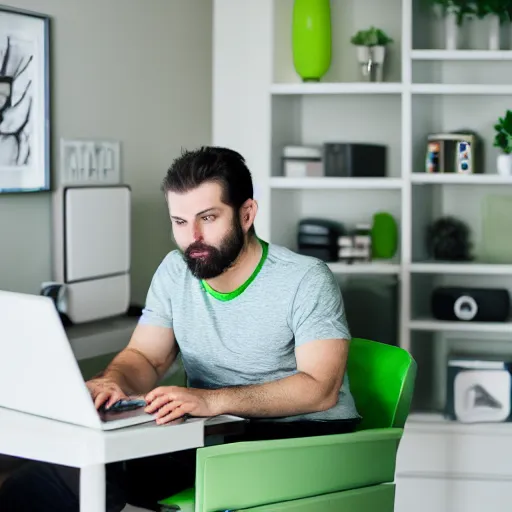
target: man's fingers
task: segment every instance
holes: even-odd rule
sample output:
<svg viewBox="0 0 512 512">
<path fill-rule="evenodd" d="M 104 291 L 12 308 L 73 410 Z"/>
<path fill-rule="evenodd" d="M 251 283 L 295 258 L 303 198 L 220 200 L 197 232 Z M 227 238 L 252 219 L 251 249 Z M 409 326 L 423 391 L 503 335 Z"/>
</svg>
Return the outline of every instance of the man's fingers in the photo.
<svg viewBox="0 0 512 512">
<path fill-rule="evenodd" d="M 186 413 L 183 407 L 183 405 L 178 405 L 180 406 L 175 407 L 172 411 L 162 417 L 158 417 L 155 422 L 160 425 L 168 423 L 178 419 L 184 416 Z"/>
<path fill-rule="evenodd" d="M 115 392 L 111 394 L 109 400 L 107 401 L 106 408 L 108 408 L 115 404 L 117 401 L 128 398 L 123 393 L 117 392 Z"/>
<path fill-rule="evenodd" d="M 190 414 L 193 410 L 195 406 L 193 403 L 188 402 L 182 403 L 178 405 L 170 412 L 162 417 L 157 417 L 156 422 L 158 424 L 165 424 L 182 418 L 186 415 Z"/>
<path fill-rule="evenodd" d="M 155 416 L 157 419 L 165 416 L 173 411 L 178 407 L 179 407 L 183 404 L 182 402 L 173 400 L 169 402 L 165 405 L 161 407 L 158 411 Z"/>
<path fill-rule="evenodd" d="M 158 387 L 153 390 L 146 395 L 145 400 L 149 403 L 159 396 L 166 394 L 168 394 L 171 389 L 173 388 L 167 387 Z"/>
<path fill-rule="evenodd" d="M 170 401 L 170 397 L 167 395 L 161 395 L 163 396 L 159 396 L 146 406 L 145 411 L 146 412 L 151 414 L 158 410 Z"/>
<path fill-rule="evenodd" d="M 98 409 L 109 399 L 110 394 L 106 392 L 100 392 L 96 397 L 94 401 L 94 404 L 97 410 Z"/>
<path fill-rule="evenodd" d="M 105 408 L 108 408 L 115 404 L 117 401 L 128 398 L 123 392 L 119 391 L 101 391 L 96 397 L 94 401 L 95 406 L 98 410 L 102 405 L 105 405 Z"/>
</svg>

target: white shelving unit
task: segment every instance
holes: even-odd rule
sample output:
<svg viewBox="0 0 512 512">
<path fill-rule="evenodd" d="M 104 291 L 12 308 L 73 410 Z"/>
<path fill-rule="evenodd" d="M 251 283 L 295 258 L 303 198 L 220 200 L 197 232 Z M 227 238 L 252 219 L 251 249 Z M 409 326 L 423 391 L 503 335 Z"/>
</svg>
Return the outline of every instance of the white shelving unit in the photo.
<svg viewBox="0 0 512 512">
<path fill-rule="evenodd" d="M 349 225 L 370 221 L 374 212 L 387 211 L 396 217 L 400 231 L 399 250 L 395 261 L 353 265 L 332 262 L 329 267 L 344 282 L 359 279 L 396 286 L 395 311 L 398 344 L 413 353 L 419 366 L 411 424 L 398 470 L 406 492 L 399 497 L 396 510 L 476 512 L 488 507 L 494 492 L 512 499 L 512 492 L 494 479 L 512 478 L 512 470 L 483 475 L 465 473 L 474 446 L 489 446 L 479 455 L 478 464 L 493 467 L 497 459 L 510 465 L 510 456 L 503 459 L 499 444 L 492 439 L 496 432 L 512 448 L 512 425 L 489 425 L 479 430 L 448 422 L 439 417 L 445 400 L 446 364 L 449 352 L 512 354 L 512 321 L 504 323 L 443 322 L 432 318 L 430 304 L 432 290 L 439 285 L 512 288 L 512 260 L 496 263 L 485 258 L 488 242 L 482 224 L 484 200 L 493 195 L 512 197 L 512 179 L 496 174 L 497 149 L 493 147 L 494 124 L 512 105 L 512 43 L 502 51 L 487 51 L 487 23 L 473 23 L 466 38 L 470 45 L 455 51 L 444 50 L 443 22 L 423 11 L 420 0 L 332 0 L 332 67 L 319 83 L 302 83 L 294 70 L 291 43 L 292 0 L 214 0 L 213 143 L 234 148 L 244 155 L 253 174 L 259 207 L 256 229 L 263 238 L 295 249 L 297 223 L 301 217 L 316 216 L 340 221 Z M 320 144 L 333 141 L 382 143 L 388 146 L 386 179 L 335 178 L 287 179 L 282 176 L 280 155 L 284 144 Z M 480 135 L 484 143 L 483 172 L 475 175 L 428 175 L 423 172 L 427 134 L 472 129 Z M 475 260 L 471 264 L 431 261 L 425 243 L 426 228 L 432 221 L 444 215 L 456 216 L 470 226 Z M 356 31 L 373 25 L 384 29 L 395 41 L 389 48 L 385 83 L 361 83 L 354 48 L 349 41 Z M 373 324 L 375 313 L 363 303 L 359 308 Z M 472 492 L 472 500 L 462 502 L 460 491 Z M 465 432 L 463 444 L 457 436 Z M 456 486 L 457 494 L 446 492 Z"/>
<path fill-rule="evenodd" d="M 424 402 L 414 405 L 421 409 L 440 410 L 444 399 L 443 367 L 452 339 L 476 335 L 490 344 L 512 334 L 511 324 L 469 324 L 434 321 L 430 315 L 429 297 L 434 287 L 445 284 L 512 287 L 512 260 L 496 264 L 485 259 L 481 204 L 490 194 L 512 196 L 512 178 L 496 174 L 497 149 L 493 147 L 494 124 L 512 105 L 512 46 L 500 51 L 487 51 L 486 24 L 471 28 L 472 46 L 453 51 L 444 50 L 442 22 L 421 9 L 419 0 L 331 0 L 333 37 L 332 66 L 319 83 L 303 83 L 294 70 L 291 42 L 293 0 L 214 0 L 214 51 L 213 143 L 235 148 L 245 156 L 254 176 L 259 209 L 256 227 L 260 236 L 295 249 L 297 224 L 301 217 L 312 216 L 336 220 L 351 226 L 358 222 L 370 222 L 374 212 L 385 211 L 395 216 L 400 228 L 399 250 L 394 261 L 355 265 L 332 263 L 329 267 L 343 280 L 367 277 L 375 282 L 394 283 L 398 290 L 396 297 L 397 337 L 400 345 L 413 353 L 420 363 L 419 385 Z M 382 143 L 388 147 L 386 178 L 318 178 L 296 179 L 282 177 L 281 152 L 285 144 L 318 145 L 329 141 Z M 484 145 L 483 172 L 473 175 L 429 175 L 423 172 L 427 134 L 471 128 L 481 136 Z M 425 245 L 426 227 L 442 215 L 454 215 L 467 223 L 471 230 L 475 256 L 475 263 L 451 263 L 431 261 Z M 374 25 L 384 29 L 395 41 L 390 47 L 384 83 L 362 83 L 350 37 L 358 30 Z"/>
</svg>

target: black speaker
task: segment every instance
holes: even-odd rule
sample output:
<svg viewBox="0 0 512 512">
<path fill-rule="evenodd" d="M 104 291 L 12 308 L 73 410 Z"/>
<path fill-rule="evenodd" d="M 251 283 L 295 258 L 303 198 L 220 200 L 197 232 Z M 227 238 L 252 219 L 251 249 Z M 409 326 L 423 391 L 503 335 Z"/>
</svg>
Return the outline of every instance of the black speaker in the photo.
<svg viewBox="0 0 512 512">
<path fill-rule="evenodd" d="M 326 262 L 333 262 L 338 260 L 338 239 L 345 231 L 343 224 L 328 219 L 306 218 L 299 221 L 297 238 L 298 246 L 298 252 L 301 254 L 314 257 L 322 260 Z"/>
<path fill-rule="evenodd" d="M 461 321 L 496 322 L 504 322 L 509 319 L 510 311 L 510 296 L 508 290 L 504 289 L 453 287 L 439 287 L 434 290 L 431 299 L 431 306 L 433 317 L 440 320 Z"/>
<path fill-rule="evenodd" d="M 324 143 L 323 150 L 324 172 L 326 177 L 385 177 L 387 173 L 386 165 L 387 163 L 387 146 L 376 144 L 354 143 Z"/>
</svg>

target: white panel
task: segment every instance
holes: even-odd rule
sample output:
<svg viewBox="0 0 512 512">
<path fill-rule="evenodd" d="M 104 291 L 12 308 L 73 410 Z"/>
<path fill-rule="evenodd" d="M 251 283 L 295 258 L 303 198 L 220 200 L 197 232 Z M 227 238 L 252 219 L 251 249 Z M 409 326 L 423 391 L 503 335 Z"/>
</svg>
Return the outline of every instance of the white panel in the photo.
<svg viewBox="0 0 512 512">
<path fill-rule="evenodd" d="M 79 323 L 91 321 L 123 314 L 127 311 L 129 305 L 130 295 L 130 277 L 128 273 L 122 275 L 73 283 L 66 285 L 66 298 L 67 304 L 66 311 L 72 322 Z"/>
<path fill-rule="evenodd" d="M 65 200 L 65 252 L 66 280 L 70 282 L 78 280 L 88 279 L 128 272 L 130 267 L 130 190 L 126 187 L 92 187 L 66 189 Z"/>
<path fill-rule="evenodd" d="M 85 385 L 72 350 L 52 300 L 46 297 L 5 292 L 0 292 L 0 406 L 72 423 L 93 427 L 100 427 L 100 421 Z"/>
</svg>

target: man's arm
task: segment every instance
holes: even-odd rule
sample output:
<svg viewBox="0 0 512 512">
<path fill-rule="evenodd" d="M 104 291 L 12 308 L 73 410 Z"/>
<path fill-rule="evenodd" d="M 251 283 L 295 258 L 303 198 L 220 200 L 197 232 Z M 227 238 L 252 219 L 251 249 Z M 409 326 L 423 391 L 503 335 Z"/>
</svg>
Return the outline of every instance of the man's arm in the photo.
<svg viewBox="0 0 512 512">
<path fill-rule="evenodd" d="M 166 423 L 187 414 L 195 416 L 213 416 L 221 414 L 231 414 L 249 417 L 277 417 L 311 413 L 327 410 L 336 404 L 344 376 L 350 343 L 345 339 L 326 339 L 312 341 L 297 348 L 296 353 L 298 371 L 295 375 L 263 384 L 231 387 L 213 390 L 191 389 L 172 386 L 156 388 L 145 397 L 148 403 L 146 411 L 157 415 L 157 424 Z"/>
<path fill-rule="evenodd" d="M 215 414 L 232 414 L 244 416 L 265 417 L 288 416 L 322 411 L 332 408 L 337 402 L 345 370 L 348 353 L 349 341 L 342 339 L 315 340 L 300 346 L 296 351 L 297 367 L 298 373 L 290 377 L 259 385 L 253 385 L 219 389 L 211 392 L 212 407 Z"/>
<path fill-rule="evenodd" d="M 127 394 L 141 394 L 146 393 L 154 387 L 159 379 L 164 375 L 176 358 L 178 351 L 178 347 L 175 341 L 173 330 L 170 328 L 147 324 L 138 324 L 127 347 L 118 354 L 100 377 L 115 382 Z"/>
</svg>

